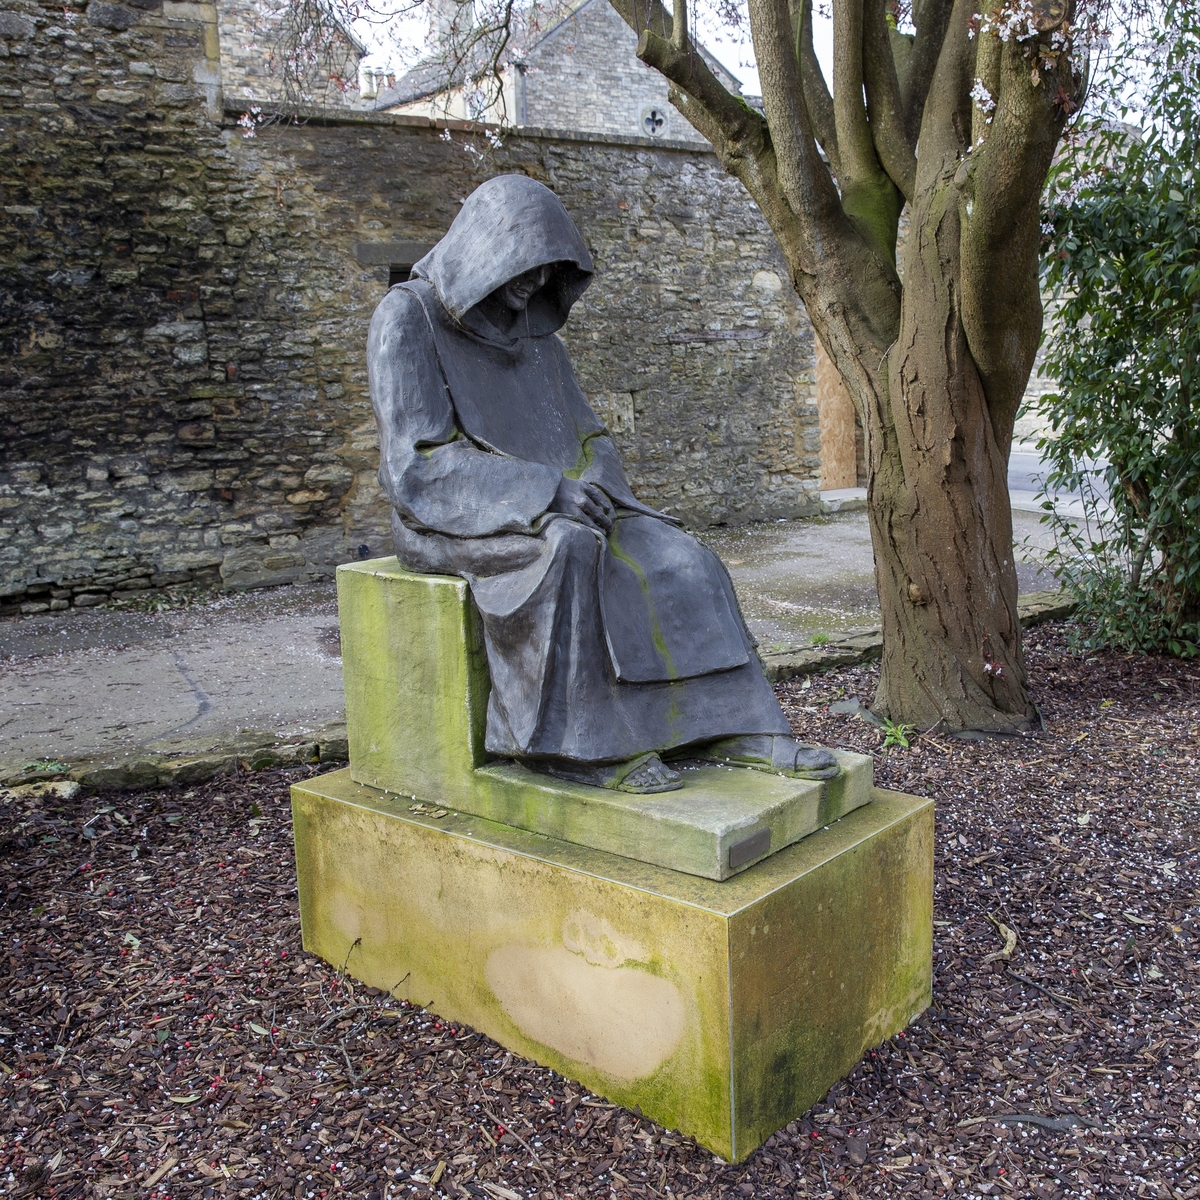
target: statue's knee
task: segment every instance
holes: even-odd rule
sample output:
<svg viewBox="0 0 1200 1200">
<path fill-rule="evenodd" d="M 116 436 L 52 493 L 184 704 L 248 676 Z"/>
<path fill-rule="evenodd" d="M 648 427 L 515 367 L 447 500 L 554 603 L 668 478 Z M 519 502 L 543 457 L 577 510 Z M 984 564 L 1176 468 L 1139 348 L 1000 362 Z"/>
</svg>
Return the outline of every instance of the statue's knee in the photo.
<svg viewBox="0 0 1200 1200">
<path fill-rule="evenodd" d="M 565 519 L 556 519 L 548 525 L 545 536 L 554 549 L 555 553 L 569 557 L 573 561 L 579 561 L 594 564 L 600 552 L 602 544 L 601 536 L 594 530 L 576 521 Z"/>
</svg>

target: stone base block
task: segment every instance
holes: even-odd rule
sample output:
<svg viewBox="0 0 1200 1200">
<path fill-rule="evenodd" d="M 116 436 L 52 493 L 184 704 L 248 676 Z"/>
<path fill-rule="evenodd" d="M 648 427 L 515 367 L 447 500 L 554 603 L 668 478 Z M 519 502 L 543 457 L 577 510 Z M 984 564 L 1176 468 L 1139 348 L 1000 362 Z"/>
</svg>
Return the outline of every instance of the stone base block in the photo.
<svg viewBox="0 0 1200 1200">
<path fill-rule="evenodd" d="M 408 573 L 392 558 L 339 566 L 337 577 L 351 772 L 357 782 L 516 827 L 720 881 L 869 802 L 874 777 L 870 757 L 838 751 L 843 774 L 827 783 L 790 779 L 743 769 L 705 768 L 685 771 L 683 790 L 643 797 L 568 783 L 514 765 L 489 765 L 483 743 L 489 682 L 482 637 L 466 584 L 462 579 Z"/>
<path fill-rule="evenodd" d="M 472 817 L 413 813 L 412 801 L 357 783 L 343 770 L 293 787 L 292 796 L 304 947 L 370 985 L 390 990 L 489 1034 L 503 1045 L 696 1139 L 728 1160 L 743 1159 L 776 1130 L 807 1109 L 873 1045 L 899 1030 L 929 1004 L 931 985 L 933 805 L 928 801 L 875 789 L 871 803 L 722 883 Z"/>
</svg>

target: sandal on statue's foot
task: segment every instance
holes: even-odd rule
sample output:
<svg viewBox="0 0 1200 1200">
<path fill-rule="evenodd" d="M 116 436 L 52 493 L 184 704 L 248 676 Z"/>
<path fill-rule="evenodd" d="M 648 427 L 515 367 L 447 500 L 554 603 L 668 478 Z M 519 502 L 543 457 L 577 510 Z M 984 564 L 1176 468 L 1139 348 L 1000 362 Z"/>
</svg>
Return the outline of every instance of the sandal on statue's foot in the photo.
<svg viewBox="0 0 1200 1200">
<path fill-rule="evenodd" d="M 838 775 L 841 768 L 832 752 L 824 748 L 804 743 L 783 735 L 745 735 L 711 743 L 697 752 L 696 757 L 778 774 L 789 777 L 825 781 Z"/>
<path fill-rule="evenodd" d="M 530 767 L 569 781 L 634 794 L 652 794 L 680 789 L 683 785 L 680 773 L 664 764 L 657 753 L 650 752 L 617 764 L 593 764 L 569 762 L 562 760 L 552 762 L 526 763 Z"/>
</svg>

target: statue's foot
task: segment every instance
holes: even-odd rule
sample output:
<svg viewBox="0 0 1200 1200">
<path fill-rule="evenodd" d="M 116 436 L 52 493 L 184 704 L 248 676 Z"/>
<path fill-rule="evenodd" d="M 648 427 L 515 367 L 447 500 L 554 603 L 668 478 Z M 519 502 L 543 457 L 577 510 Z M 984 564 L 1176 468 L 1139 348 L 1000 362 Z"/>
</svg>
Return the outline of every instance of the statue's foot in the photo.
<svg viewBox="0 0 1200 1200">
<path fill-rule="evenodd" d="M 830 779 L 839 774 L 840 767 L 835 756 L 828 749 L 804 743 L 784 735 L 746 735 L 713 742 L 696 753 L 696 757 L 778 774 L 790 777 L 817 780 Z"/>
<path fill-rule="evenodd" d="M 617 764 L 591 764 L 560 761 L 526 764 L 547 773 L 570 781 L 627 793 L 650 794 L 676 790 L 683 786 L 680 773 L 664 764 L 657 753 L 651 752 Z"/>
</svg>

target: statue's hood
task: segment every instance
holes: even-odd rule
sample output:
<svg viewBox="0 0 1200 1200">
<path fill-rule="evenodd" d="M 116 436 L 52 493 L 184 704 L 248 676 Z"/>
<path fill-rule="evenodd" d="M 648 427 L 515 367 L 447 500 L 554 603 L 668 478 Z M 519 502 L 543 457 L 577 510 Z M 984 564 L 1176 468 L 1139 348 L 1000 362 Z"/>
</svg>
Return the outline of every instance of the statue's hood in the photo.
<svg viewBox="0 0 1200 1200">
<path fill-rule="evenodd" d="M 413 267 L 413 275 L 429 281 L 451 318 L 463 325 L 470 310 L 502 284 L 526 271 L 547 264 L 560 264 L 548 282 L 529 301 L 527 321 L 521 321 L 522 332 L 536 336 L 549 334 L 563 327 L 571 307 L 589 285 L 594 267 L 584 240 L 559 200 L 549 188 L 526 176 L 511 174 L 491 178 L 471 193 L 443 239 Z"/>
</svg>

